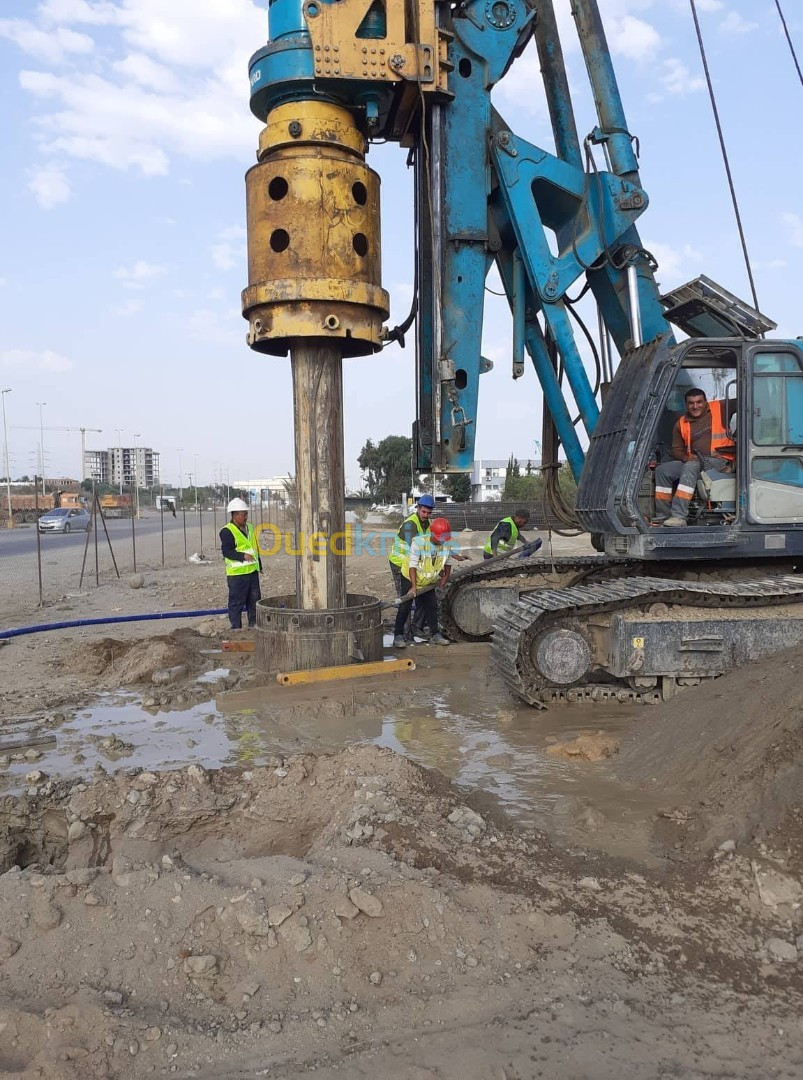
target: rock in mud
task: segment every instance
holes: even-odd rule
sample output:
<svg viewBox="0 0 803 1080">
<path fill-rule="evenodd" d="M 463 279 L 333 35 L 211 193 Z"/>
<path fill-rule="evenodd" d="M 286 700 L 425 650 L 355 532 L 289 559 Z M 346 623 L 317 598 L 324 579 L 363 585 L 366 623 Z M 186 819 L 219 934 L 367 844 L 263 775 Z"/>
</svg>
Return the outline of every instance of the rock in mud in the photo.
<svg viewBox="0 0 803 1080">
<path fill-rule="evenodd" d="M 383 911 L 383 906 L 379 898 L 359 887 L 353 887 L 349 893 L 349 898 L 354 905 L 362 912 L 372 918 L 382 917 Z"/>
<path fill-rule="evenodd" d="M 285 905 L 272 905 L 268 907 L 267 919 L 270 927 L 277 927 L 281 925 L 293 914 L 293 910 Z"/>
<path fill-rule="evenodd" d="M 351 920 L 357 916 L 360 910 L 347 896 L 341 894 L 335 899 L 334 908 L 334 912 L 336 916 L 349 920 Z"/>
<path fill-rule="evenodd" d="M 485 830 L 486 824 L 483 818 L 478 813 L 465 806 L 455 808 L 449 815 L 447 820 L 452 824 L 465 829 L 475 827 L 481 831 Z"/>
<path fill-rule="evenodd" d="M 767 954 L 772 961 L 779 963 L 796 963 L 798 959 L 798 951 L 795 945 L 783 939 L 777 938 L 772 938 L 767 941 L 766 946 Z"/>
<path fill-rule="evenodd" d="M 20 943 L 12 938 L 4 934 L 0 934 L 0 962 L 11 958 L 20 949 Z"/>
<path fill-rule="evenodd" d="M 195 955 L 187 957 L 184 962 L 184 969 L 185 973 L 191 976 L 209 976 L 217 974 L 218 970 L 218 958 L 210 953 L 203 955 Z"/>
<path fill-rule="evenodd" d="M 151 681 L 155 685 L 166 685 L 174 683 L 187 675 L 188 671 L 187 665 L 181 664 L 169 668 L 158 670 L 153 673 Z"/>
<path fill-rule="evenodd" d="M 307 926 L 299 925 L 288 925 L 282 931 L 282 935 L 297 952 L 304 952 L 311 946 L 312 942 L 311 934 Z"/>
<path fill-rule="evenodd" d="M 254 936 L 266 936 L 270 933 L 271 925 L 268 915 L 251 909 L 245 908 L 237 912 L 237 921 L 242 929 L 245 933 Z"/>
<path fill-rule="evenodd" d="M 557 742 L 547 747 L 547 753 L 551 756 L 561 757 L 570 760 L 581 760 L 591 762 L 597 762 L 613 756 L 619 752 L 619 740 L 601 731 L 596 733 L 588 733 L 579 735 L 573 740 Z"/>
<path fill-rule="evenodd" d="M 795 879 L 771 868 L 763 868 L 754 862 L 752 866 L 760 900 L 765 906 L 774 907 L 781 905 L 791 905 L 803 902 L 803 886 Z"/>
</svg>

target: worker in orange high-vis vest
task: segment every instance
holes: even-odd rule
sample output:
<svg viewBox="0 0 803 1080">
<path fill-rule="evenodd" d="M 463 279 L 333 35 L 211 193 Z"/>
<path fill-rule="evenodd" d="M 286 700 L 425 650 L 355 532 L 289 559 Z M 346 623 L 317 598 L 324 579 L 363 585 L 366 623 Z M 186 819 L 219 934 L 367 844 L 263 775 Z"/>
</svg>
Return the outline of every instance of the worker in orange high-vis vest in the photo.
<svg viewBox="0 0 803 1080">
<path fill-rule="evenodd" d="M 695 492 L 700 473 L 703 469 L 713 480 L 734 472 L 735 446 L 726 424 L 725 402 L 716 400 L 709 403 L 703 390 L 692 388 L 685 393 L 686 413 L 677 422 L 673 430 L 672 449 L 673 459 L 658 465 L 655 474 L 655 486 L 656 512 L 653 524 L 671 527 L 687 526 L 690 501 Z"/>
</svg>

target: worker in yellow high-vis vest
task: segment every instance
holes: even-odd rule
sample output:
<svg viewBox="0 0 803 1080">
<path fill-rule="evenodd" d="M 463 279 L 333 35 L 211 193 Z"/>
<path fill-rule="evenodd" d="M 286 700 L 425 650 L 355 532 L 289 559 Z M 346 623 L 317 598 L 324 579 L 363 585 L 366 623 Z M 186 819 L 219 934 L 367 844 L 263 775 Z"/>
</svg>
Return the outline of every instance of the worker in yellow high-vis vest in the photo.
<svg viewBox="0 0 803 1080">
<path fill-rule="evenodd" d="M 435 500 L 431 494 L 425 493 L 418 498 L 416 510 L 405 519 L 394 538 L 393 546 L 388 559 L 396 594 L 399 598 L 410 590 L 410 581 L 404 576 L 412 542 L 415 536 L 425 534 L 429 531 L 432 512 L 435 506 Z M 411 613 L 409 604 L 406 609 L 404 630 L 401 635 L 406 644 L 413 644 L 413 635 Z"/>
<path fill-rule="evenodd" d="M 533 542 L 528 541 L 521 531 L 528 523 L 530 519 L 529 512 L 525 509 L 518 509 L 511 515 L 498 522 L 485 544 L 483 551 L 486 560 L 499 555 L 508 554 L 518 541 L 524 545 L 523 557 L 533 553 L 541 547 L 541 541 L 538 537 Z"/>
<path fill-rule="evenodd" d="M 256 605 L 261 596 L 259 574 L 262 568 L 257 539 L 252 525 L 248 521 L 248 505 L 243 499 L 235 498 L 229 502 L 227 509 L 232 518 L 220 531 L 221 549 L 226 568 L 228 588 L 228 615 L 231 628 L 237 630 L 242 629 L 242 610 L 246 609 L 249 628 L 256 625 Z"/>
</svg>

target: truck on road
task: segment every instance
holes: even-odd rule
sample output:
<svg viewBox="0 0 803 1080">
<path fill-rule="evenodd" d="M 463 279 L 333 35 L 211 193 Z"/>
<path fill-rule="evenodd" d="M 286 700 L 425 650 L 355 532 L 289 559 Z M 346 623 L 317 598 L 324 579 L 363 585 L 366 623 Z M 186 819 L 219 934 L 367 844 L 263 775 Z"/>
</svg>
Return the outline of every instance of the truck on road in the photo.
<svg viewBox="0 0 803 1080">
<path fill-rule="evenodd" d="M 103 514 L 107 518 L 131 518 L 133 510 L 133 502 L 131 494 L 108 494 L 100 497 L 100 508 Z"/>
<path fill-rule="evenodd" d="M 10 496 L 13 525 L 31 523 L 54 509 L 65 508 L 82 507 L 83 503 L 80 491 L 76 489 L 59 491 L 45 494 L 37 494 L 33 492 L 14 494 Z M 8 523 L 8 499 L 4 496 L 0 501 L 0 527 L 6 527 Z"/>
</svg>

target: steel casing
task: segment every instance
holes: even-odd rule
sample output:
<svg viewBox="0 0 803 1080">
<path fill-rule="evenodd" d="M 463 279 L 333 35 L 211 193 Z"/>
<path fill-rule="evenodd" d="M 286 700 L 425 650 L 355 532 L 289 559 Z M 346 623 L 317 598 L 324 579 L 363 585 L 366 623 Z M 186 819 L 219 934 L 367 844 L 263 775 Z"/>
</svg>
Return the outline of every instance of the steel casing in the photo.
<svg viewBox="0 0 803 1080">
<path fill-rule="evenodd" d="M 389 314 L 388 294 L 381 288 L 380 179 L 364 162 L 364 140 L 347 110 L 326 102 L 302 101 L 281 105 L 271 113 L 261 137 L 258 163 L 246 175 L 249 286 L 242 293 L 243 314 L 249 321 L 248 344 L 257 351 L 285 356 L 294 338 L 336 341 L 345 356 L 366 355 L 381 348 L 383 322 Z"/>
</svg>

